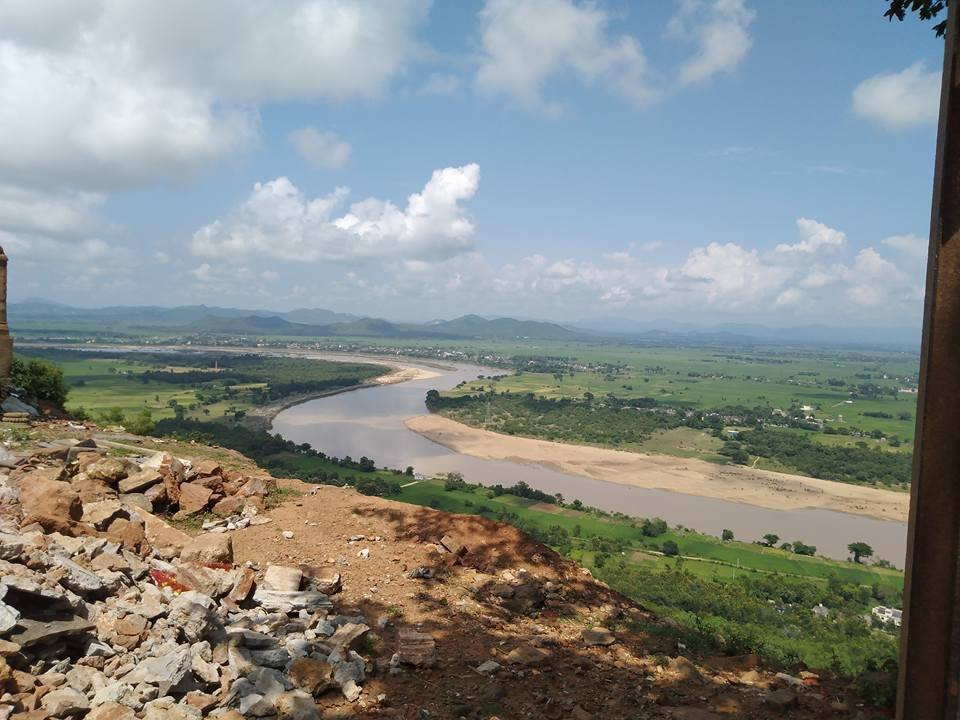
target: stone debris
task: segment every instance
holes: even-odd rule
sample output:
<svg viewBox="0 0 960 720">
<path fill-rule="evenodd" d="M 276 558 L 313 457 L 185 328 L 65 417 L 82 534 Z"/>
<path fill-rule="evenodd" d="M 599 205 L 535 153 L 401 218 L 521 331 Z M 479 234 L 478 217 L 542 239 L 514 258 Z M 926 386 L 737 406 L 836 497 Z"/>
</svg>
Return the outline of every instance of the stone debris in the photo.
<svg viewBox="0 0 960 720">
<path fill-rule="evenodd" d="M 612 632 L 605 628 L 597 626 L 592 628 L 583 630 L 581 635 L 584 645 L 589 646 L 608 646 L 616 643 L 616 637 Z"/>
<path fill-rule="evenodd" d="M 57 459 L 48 451 L 19 459 L 6 474 L 0 469 L 0 686 L 0 718 L 66 718 L 98 720 L 143 720 L 254 717 L 312 720 L 321 716 L 315 700 L 334 691 L 350 702 L 361 702 L 368 662 L 358 654 L 371 629 L 360 615 L 335 615 L 330 595 L 341 592 L 342 576 L 299 567 L 269 565 L 262 574 L 254 567 L 234 567 L 232 537 L 217 529 L 191 538 L 154 513 L 192 515 L 234 498 L 237 513 L 219 521 L 240 528 L 257 517 L 274 480 L 228 473 L 215 461 L 190 462 L 159 453 L 139 460 L 109 456 L 86 440 L 86 445 L 68 459 L 75 445 L 54 446 Z M 421 666 L 434 663 L 433 638 L 414 633 L 405 643 L 407 662 Z"/>
<path fill-rule="evenodd" d="M 436 662 L 436 644 L 432 635 L 409 629 L 400 629 L 398 633 L 398 649 L 397 653 L 399 662 L 417 667 L 432 667 Z"/>
</svg>

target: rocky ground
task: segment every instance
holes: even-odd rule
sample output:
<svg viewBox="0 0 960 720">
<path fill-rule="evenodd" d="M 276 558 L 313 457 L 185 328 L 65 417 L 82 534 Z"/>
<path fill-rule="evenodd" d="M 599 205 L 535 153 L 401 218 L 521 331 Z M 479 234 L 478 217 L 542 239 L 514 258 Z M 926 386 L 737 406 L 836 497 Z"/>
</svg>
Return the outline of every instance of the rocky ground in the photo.
<svg viewBox="0 0 960 720">
<path fill-rule="evenodd" d="M 695 657 L 671 638 L 671 627 L 514 528 L 473 516 L 459 516 L 360 495 L 352 490 L 273 479 L 233 453 L 217 448 L 105 436 L 95 429 L 60 423 L 37 428 L 0 461 L 0 718 L 84 718 L 95 720 L 182 718 L 548 718 L 552 719 L 871 718 L 882 714 L 862 705 L 842 680 L 810 673 L 780 674 L 759 666 L 757 657 Z"/>
</svg>

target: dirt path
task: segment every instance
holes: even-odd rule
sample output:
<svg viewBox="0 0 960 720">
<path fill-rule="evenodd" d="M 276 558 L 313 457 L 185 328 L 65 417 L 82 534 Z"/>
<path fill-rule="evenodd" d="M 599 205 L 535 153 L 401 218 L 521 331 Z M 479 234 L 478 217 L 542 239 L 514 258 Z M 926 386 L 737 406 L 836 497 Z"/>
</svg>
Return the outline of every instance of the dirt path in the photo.
<svg viewBox="0 0 960 720">
<path fill-rule="evenodd" d="M 454 451 L 480 458 L 539 464 L 558 471 L 642 488 L 659 489 L 749 504 L 779 510 L 818 508 L 905 523 L 908 514 L 909 494 L 738 466 L 717 465 L 700 460 L 630 452 L 510 436 L 470 427 L 438 415 L 423 415 L 409 419 L 406 424 L 412 430 Z"/>
</svg>

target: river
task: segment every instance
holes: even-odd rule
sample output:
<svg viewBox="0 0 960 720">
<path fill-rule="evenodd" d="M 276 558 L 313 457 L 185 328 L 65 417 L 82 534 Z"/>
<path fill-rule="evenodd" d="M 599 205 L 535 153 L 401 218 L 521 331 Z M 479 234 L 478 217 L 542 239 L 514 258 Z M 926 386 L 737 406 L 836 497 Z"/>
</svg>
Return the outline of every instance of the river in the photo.
<svg viewBox="0 0 960 720">
<path fill-rule="evenodd" d="M 561 492 L 568 501 L 576 498 L 588 505 L 642 517 L 660 516 L 669 522 L 718 536 L 724 528 L 732 529 L 738 539 L 752 540 L 772 531 L 785 540 L 799 539 L 818 547 L 818 553 L 835 558 L 847 558 L 846 544 L 857 540 L 869 543 L 877 555 L 903 568 L 906 543 L 906 524 L 818 509 L 779 510 L 661 490 L 637 488 L 559 472 L 537 465 L 477 458 L 457 453 L 425 438 L 406 427 L 405 420 L 425 412 L 424 397 L 428 389 L 445 390 L 479 375 L 503 372 L 462 364 L 448 371 L 430 367 L 440 376 L 363 389 L 308 401 L 280 412 L 273 421 L 273 431 L 298 443 L 306 443 L 332 456 L 371 457 L 380 466 L 403 468 L 411 465 L 426 475 L 459 470 L 470 483 L 513 485 L 520 481 L 552 494 Z"/>
</svg>

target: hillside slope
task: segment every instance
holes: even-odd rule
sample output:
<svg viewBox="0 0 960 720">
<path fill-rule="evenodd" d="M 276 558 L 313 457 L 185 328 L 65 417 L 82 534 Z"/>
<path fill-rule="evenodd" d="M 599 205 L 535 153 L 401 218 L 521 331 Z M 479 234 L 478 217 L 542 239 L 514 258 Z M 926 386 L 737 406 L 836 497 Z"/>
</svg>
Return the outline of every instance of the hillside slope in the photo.
<svg viewBox="0 0 960 720">
<path fill-rule="evenodd" d="M 82 717 L 97 720 L 221 717 L 522 718 L 777 718 L 854 717 L 857 703 L 842 680 L 806 674 L 803 679 L 758 667 L 756 657 L 695 657 L 677 643 L 675 629 L 592 578 L 588 572 L 512 527 L 474 516 L 460 516 L 361 495 L 350 489 L 271 479 L 238 454 L 218 448 L 117 436 L 65 424 L 49 424 L 17 434 L 0 479 L 0 553 L 5 589 L 0 595 L 0 718 Z M 176 516 L 177 530 L 158 515 Z"/>
</svg>

